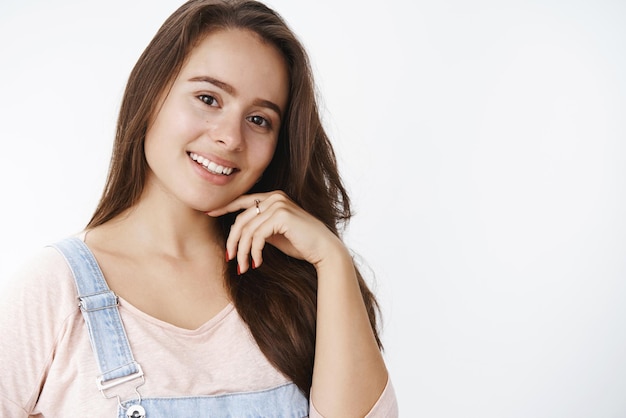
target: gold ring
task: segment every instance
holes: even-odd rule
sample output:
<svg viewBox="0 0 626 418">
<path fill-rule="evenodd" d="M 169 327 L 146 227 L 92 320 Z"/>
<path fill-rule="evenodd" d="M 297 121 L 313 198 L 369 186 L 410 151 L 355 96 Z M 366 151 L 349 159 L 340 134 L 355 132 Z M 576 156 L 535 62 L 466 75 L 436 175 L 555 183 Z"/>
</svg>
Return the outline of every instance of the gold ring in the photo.
<svg viewBox="0 0 626 418">
<path fill-rule="evenodd" d="M 256 213 L 257 215 L 261 213 L 261 211 L 259 207 L 260 201 L 259 199 L 255 199 L 254 201 L 256 209 Z"/>
</svg>

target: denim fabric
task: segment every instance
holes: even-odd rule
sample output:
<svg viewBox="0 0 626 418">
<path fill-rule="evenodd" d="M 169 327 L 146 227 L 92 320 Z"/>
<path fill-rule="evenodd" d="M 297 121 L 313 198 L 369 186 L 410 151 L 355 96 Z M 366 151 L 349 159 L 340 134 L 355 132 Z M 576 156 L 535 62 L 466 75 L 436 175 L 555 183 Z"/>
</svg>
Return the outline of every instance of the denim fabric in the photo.
<svg viewBox="0 0 626 418">
<path fill-rule="evenodd" d="M 302 418 L 308 416 L 308 403 L 295 384 L 291 383 L 273 389 L 255 392 L 239 393 L 214 396 L 169 398 L 147 398 L 141 400 L 141 406 L 145 409 L 147 418 L 197 417 L 208 418 Z M 122 404 L 119 410 L 118 418 L 126 418 L 124 409 L 138 402 L 129 401 Z"/>
<path fill-rule="evenodd" d="M 117 307 L 117 296 L 109 289 L 95 258 L 83 241 L 75 237 L 71 237 L 59 242 L 54 245 L 64 256 L 73 274 L 76 283 L 81 310 L 88 328 L 91 344 L 102 375 L 97 379 L 103 383 L 139 372 L 139 366 L 134 360 L 126 334 Z"/>
<path fill-rule="evenodd" d="M 115 385 L 118 379 L 137 377 L 142 374 L 141 368 L 135 361 L 121 319 L 117 305 L 117 298 L 108 287 L 95 258 L 83 241 L 75 237 L 70 237 L 52 245 L 63 254 L 73 274 L 78 291 L 81 310 L 88 328 L 92 347 L 102 376 L 98 377 L 98 383 Z M 126 418 L 126 412 L 129 407 L 140 403 L 146 413 L 145 418 L 170 418 L 174 417 L 205 418 L 302 418 L 308 416 L 308 400 L 292 382 L 275 388 L 253 392 L 235 393 L 211 396 L 193 396 L 170 398 L 151 397 L 159 394 L 141 394 L 141 400 L 129 400 L 121 403 L 118 407 L 118 418 Z"/>
</svg>

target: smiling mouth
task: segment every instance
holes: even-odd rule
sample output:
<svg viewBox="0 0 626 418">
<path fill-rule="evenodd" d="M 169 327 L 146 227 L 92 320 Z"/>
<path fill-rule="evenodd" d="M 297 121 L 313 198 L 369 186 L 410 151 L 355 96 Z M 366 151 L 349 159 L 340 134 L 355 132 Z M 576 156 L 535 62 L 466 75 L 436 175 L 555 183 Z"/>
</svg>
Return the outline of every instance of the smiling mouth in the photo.
<svg viewBox="0 0 626 418">
<path fill-rule="evenodd" d="M 192 161 L 193 160 L 200 165 L 209 172 L 213 174 L 220 175 L 228 176 L 232 174 L 237 169 L 230 167 L 226 167 L 219 165 L 214 162 L 207 159 L 197 154 L 191 152 L 187 154 L 191 157 Z"/>
</svg>

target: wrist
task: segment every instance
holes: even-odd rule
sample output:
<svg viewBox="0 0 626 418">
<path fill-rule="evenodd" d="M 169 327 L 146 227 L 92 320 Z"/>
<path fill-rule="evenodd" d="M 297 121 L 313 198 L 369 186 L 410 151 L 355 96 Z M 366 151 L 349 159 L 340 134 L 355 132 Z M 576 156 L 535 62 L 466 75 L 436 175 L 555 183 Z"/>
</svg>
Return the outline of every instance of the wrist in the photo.
<svg viewBox="0 0 626 418">
<path fill-rule="evenodd" d="M 341 267 L 342 266 L 353 266 L 353 261 L 352 256 L 349 250 L 339 238 L 337 238 L 333 243 L 326 246 L 326 250 L 324 255 L 320 259 L 314 266 L 316 268 L 318 275 L 325 271 L 331 271 Z"/>
</svg>

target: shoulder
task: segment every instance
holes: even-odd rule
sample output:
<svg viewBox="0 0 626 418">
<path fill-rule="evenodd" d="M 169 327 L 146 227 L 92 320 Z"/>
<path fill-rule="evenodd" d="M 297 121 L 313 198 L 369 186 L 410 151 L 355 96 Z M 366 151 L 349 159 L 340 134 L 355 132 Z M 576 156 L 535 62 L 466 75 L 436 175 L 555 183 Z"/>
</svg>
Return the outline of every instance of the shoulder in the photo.
<svg viewBox="0 0 626 418">
<path fill-rule="evenodd" d="M 19 279 L 28 280 L 34 277 L 37 277 L 50 279 L 56 277 L 66 277 L 71 276 L 71 271 L 63 255 L 57 249 L 52 246 L 45 246 L 32 253 L 21 266 L 17 269 L 16 276 Z"/>
<path fill-rule="evenodd" d="M 68 310 L 72 305 L 77 307 L 76 300 L 76 293 L 71 271 L 62 254 L 52 246 L 46 246 L 29 255 L 24 262 L 20 265 L 12 276 L 7 278 L 0 301 L 0 308 L 8 307 L 18 310 L 23 309 L 38 310 L 37 305 L 41 308 L 52 305 L 56 307 L 55 311 L 65 311 L 65 315 L 69 314 Z"/>
<path fill-rule="evenodd" d="M 80 315 L 71 271 L 62 255 L 53 247 L 44 247 L 28 256 L 14 274 L 7 278 L 0 293 L 0 350 L 5 366 L 0 384 L 0 392 L 11 399 L 24 410 L 29 411 L 36 401 L 47 374 L 48 369 L 55 355 L 57 344 L 67 330 L 67 324 Z"/>
</svg>

